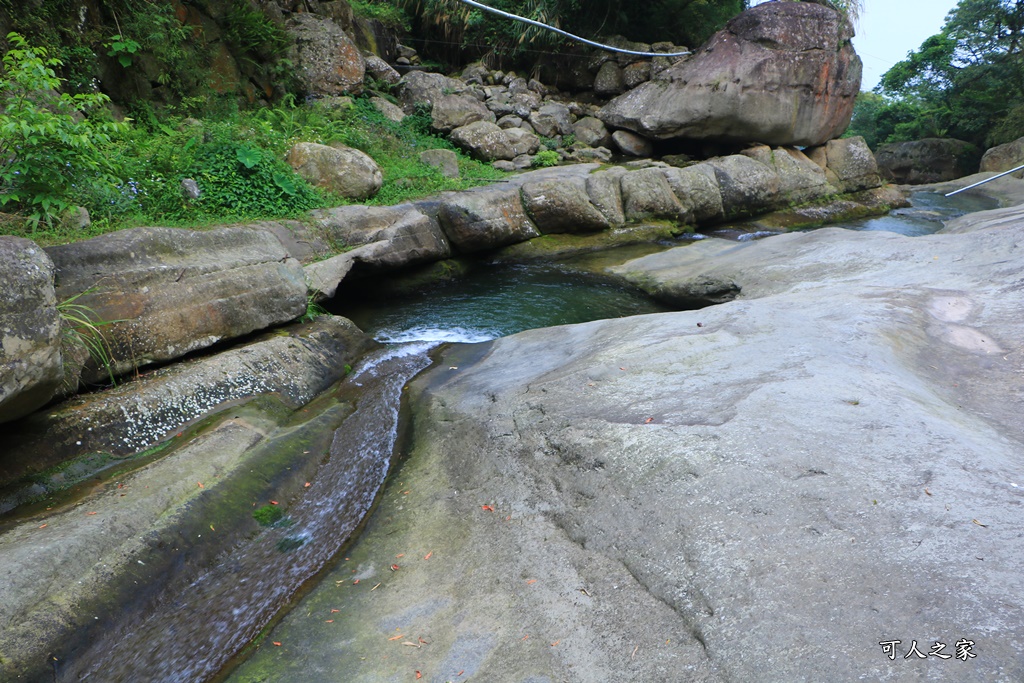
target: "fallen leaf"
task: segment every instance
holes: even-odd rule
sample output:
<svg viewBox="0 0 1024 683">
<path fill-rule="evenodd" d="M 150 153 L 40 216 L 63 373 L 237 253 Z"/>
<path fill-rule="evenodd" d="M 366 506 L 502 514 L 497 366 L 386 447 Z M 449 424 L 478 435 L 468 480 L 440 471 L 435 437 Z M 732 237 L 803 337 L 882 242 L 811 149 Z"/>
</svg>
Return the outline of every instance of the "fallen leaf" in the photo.
<svg viewBox="0 0 1024 683">
<path fill-rule="evenodd" d="M 464 670 L 460 670 L 460 672 L 456 675 L 461 676 L 462 676 L 464 672 Z"/>
<path fill-rule="evenodd" d="M 325 623 L 334 623 L 334 620 L 332 619 L 328 620 L 325 620 Z"/>
<path fill-rule="evenodd" d="M 650 424 L 654 419 L 653 417 L 649 417 L 645 419 L 645 424 Z"/>
<path fill-rule="evenodd" d="M 973 523 L 986 529 L 989 525 L 981 523 L 976 519 L 972 519 Z"/>
<path fill-rule="evenodd" d="M 432 555 L 432 551 L 431 551 L 427 553 L 427 555 L 422 559 L 427 560 L 429 560 L 430 559 Z"/>
<path fill-rule="evenodd" d="M 408 495 L 410 492 L 410 490 L 407 490 L 402 492 L 402 495 Z"/>
<path fill-rule="evenodd" d="M 400 634 L 388 639 L 390 641 L 394 641 L 400 639 L 404 637 L 404 635 Z"/>
<path fill-rule="evenodd" d="M 354 585 L 359 583 L 360 581 L 359 579 L 355 579 L 353 582 Z"/>
<path fill-rule="evenodd" d="M 390 570 L 394 572 L 394 571 L 398 571 L 400 569 L 399 565 L 395 564 L 391 564 L 390 566 Z"/>
<path fill-rule="evenodd" d="M 304 487 L 305 488 L 309 488 L 311 485 L 311 483 L 309 482 L 305 482 Z"/>
<path fill-rule="evenodd" d="M 418 637 L 418 642 L 422 644 L 430 644 L 424 638 L 420 637 Z"/>
<path fill-rule="evenodd" d="M 279 647 L 282 646 L 282 642 L 278 641 L 272 641 L 272 644 Z"/>
<path fill-rule="evenodd" d="M 696 324 L 699 328 L 704 326 L 705 325 L 701 322 L 699 322 Z"/>
<path fill-rule="evenodd" d="M 333 607 L 330 611 L 332 614 L 340 612 L 340 610 L 338 609 L 333 609 Z"/>
<path fill-rule="evenodd" d="M 90 512 L 86 513 L 88 515 L 95 515 L 99 513 L 95 511 Z"/>
<path fill-rule="evenodd" d="M 214 525 L 211 524 L 210 527 L 211 531 L 215 531 Z"/>
<path fill-rule="evenodd" d="M 924 491 L 926 494 L 926 495 L 930 496 L 934 495 L 928 490 L 930 489 L 925 488 Z"/>
<path fill-rule="evenodd" d="M 421 672 L 417 670 L 415 673 L 416 680 L 422 678 L 422 676 Z"/>
<path fill-rule="evenodd" d="M 493 506 L 489 505 L 482 505 L 481 508 L 485 511 L 489 511 L 493 512 L 494 510 Z"/>
<path fill-rule="evenodd" d="M 618 368 L 622 371 L 624 371 L 627 369 L 623 367 Z"/>
<path fill-rule="evenodd" d="M 198 487 L 202 489 L 203 488 L 205 488 L 202 482 L 197 482 Z"/>
<path fill-rule="evenodd" d="M 637 645 L 634 649 L 631 655 L 631 659 L 634 659 L 637 652 L 639 648 L 639 645 Z"/>
<path fill-rule="evenodd" d="M 553 647 L 557 646 L 560 642 L 560 640 L 556 640 L 555 642 L 551 643 L 551 647 Z"/>
<path fill-rule="evenodd" d="M 381 584 L 382 583 L 377 583 L 372 589 L 371 587 L 371 591 L 376 590 Z"/>
<path fill-rule="evenodd" d="M 269 501 L 271 505 L 277 505 L 279 504 L 278 501 L 274 500 L 271 500 Z"/>
<path fill-rule="evenodd" d="M 45 528 L 49 525 L 44 523 L 40 526 L 37 528 L 41 529 Z"/>
<path fill-rule="evenodd" d="M 537 579 L 532 579 L 525 582 L 529 585 L 530 585 L 537 582 Z"/>
<path fill-rule="evenodd" d="M 403 553 L 401 553 L 396 555 L 396 558 L 399 558 L 404 557 L 405 554 Z"/>
<path fill-rule="evenodd" d="M 406 646 L 417 647 L 417 648 L 421 647 L 420 645 L 407 641 L 403 642 L 402 645 Z"/>
<path fill-rule="evenodd" d="M 525 640 L 524 641 L 529 638 L 529 634 L 526 635 L 525 634 L 521 640 Z"/>
</svg>

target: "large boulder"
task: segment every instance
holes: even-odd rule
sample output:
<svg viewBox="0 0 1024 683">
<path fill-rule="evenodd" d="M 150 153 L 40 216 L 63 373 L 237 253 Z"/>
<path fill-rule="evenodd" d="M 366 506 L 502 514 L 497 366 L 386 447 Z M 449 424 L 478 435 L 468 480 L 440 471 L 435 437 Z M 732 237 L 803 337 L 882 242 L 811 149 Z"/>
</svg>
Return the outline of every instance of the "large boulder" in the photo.
<svg viewBox="0 0 1024 683">
<path fill-rule="evenodd" d="M 1012 142 L 990 148 L 984 154 L 981 160 L 979 170 L 981 172 L 1003 172 L 1024 165 L 1024 138 L 1020 138 Z M 1014 177 L 1024 177 L 1024 170 L 1015 173 Z"/>
<path fill-rule="evenodd" d="M 311 94 L 337 95 L 346 92 L 357 92 L 361 91 L 366 69 L 366 62 L 357 46 L 344 30 L 331 19 L 309 13 L 293 13 L 284 28 L 293 39 L 290 58 L 295 67 L 294 74 L 304 91 Z"/>
<path fill-rule="evenodd" d="M 379 191 L 383 183 L 382 172 L 374 160 L 365 153 L 338 143 L 329 146 L 316 143 L 301 142 L 294 145 L 287 154 L 286 161 L 296 172 L 312 184 L 350 199 L 360 200 L 370 198 Z"/>
<path fill-rule="evenodd" d="M 505 160 L 513 160 L 519 153 L 514 142 L 504 130 L 494 123 L 489 121 L 477 121 L 458 128 L 451 132 L 450 140 L 461 149 L 474 158 L 484 161 Z"/>
<path fill-rule="evenodd" d="M 525 208 L 541 233 L 583 232 L 592 232 L 604 230 L 610 226 L 609 221 L 591 201 L 587 191 L 587 180 L 580 177 L 563 179 L 554 178 L 525 183 L 522 187 L 522 197 Z"/>
<path fill-rule="evenodd" d="M 402 77 L 397 87 L 398 96 L 403 108 L 407 114 L 414 114 L 418 106 L 431 109 L 437 100 L 446 95 L 463 93 L 467 86 L 461 81 L 447 77 L 442 74 L 420 71 L 412 71 Z"/>
<path fill-rule="evenodd" d="M 927 138 L 921 140 L 881 145 L 875 154 L 880 173 L 887 180 L 904 184 L 922 184 L 940 182 L 956 179 L 977 172 L 981 156 L 980 150 L 972 144 L 964 141 L 946 138 Z"/>
<path fill-rule="evenodd" d="M 54 291 L 54 265 L 44 251 L 31 240 L 10 236 L 0 236 L 0 282 L 4 282 L 0 297 L 0 422 L 5 422 L 22 416 L 40 407 L 52 398 L 58 389 L 63 376 L 61 346 L 61 323 Z"/>
<path fill-rule="evenodd" d="M 447 237 L 457 251 L 466 253 L 490 249 L 527 240 L 541 235 L 523 209 L 519 188 L 511 189 L 495 187 L 449 195 L 443 199 L 438 216 Z"/>
<path fill-rule="evenodd" d="M 799 146 L 818 145 L 841 134 L 848 127 L 861 78 L 861 64 L 850 41 L 854 30 L 846 18 L 826 6 L 803 2 L 766 2 L 739 15 L 691 57 L 664 71 L 654 79 L 613 100 L 601 110 L 600 118 L 612 127 L 629 129 L 653 139 L 712 139 L 735 142 L 759 142 L 771 145 Z"/>
<path fill-rule="evenodd" d="M 92 319 L 109 346 L 108 362 L 94 357 L 84 371 L 85 378 L 91 381 L 133 370 L 146 364 L 170 360 L 210 345 L 295 319 L 306 311 L 306 286 L 301 265 L 269 231 L 245 228 L 225 228 L 203 231 L 168 228 L 134 228 L 80 242 L 46 248 L 56 268 L 56 293 L 58 300 L 74 299 Z"/>
<path fill-rule="evenodd" d="M 442 94 L 434 100 L 431 112 L 432 120 L 431 129 L 437 132 L 448 133 L 455 129 L 477 121 L 484 121 L 495 122 L 495 115 L 476 98 L 469 94 L 449 95 Z"/>
<path fill-rule="evenodd" d="M 838 192 L 849 193 L 881 186 L 881 180 L 877 161 L 862 136 L 827 141 L 825 145 L 807 150 L 807 157 L 823 169 L 827 180 Z"/>
<path fill-rule="evenodd" d="M 760 213 L 771 209 L 779 199 L 780 181 L 778 173 L 769 166 L 743 155 L 731 155 L 710 160 L 704 163 L 714 169 L 717 182 L 721 193 L 724 216 L 729 218 Z"/>
</svg>

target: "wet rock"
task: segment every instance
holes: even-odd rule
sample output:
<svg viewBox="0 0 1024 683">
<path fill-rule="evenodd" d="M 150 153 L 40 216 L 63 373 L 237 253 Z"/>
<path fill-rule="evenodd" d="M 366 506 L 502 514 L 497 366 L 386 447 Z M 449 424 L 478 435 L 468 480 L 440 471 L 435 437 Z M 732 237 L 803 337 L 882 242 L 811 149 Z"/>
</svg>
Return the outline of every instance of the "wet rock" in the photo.
<svg viewBox="0 0 1024 683">
<path fill-rule="evenodd" d="M 364 199 L 374 196 L 380 189 L 383 182 L 382 173 L 374 160 L 363 152 L 336 142 L 330 146 L 305 142 L 295 144 L 289 151 L 286 158 L 287 163 L 300 175 L 312 184 L 351 199 Z"/>
<path fill-rule="evenodd" d="M 589 199 L 598 209 L 612 227 L 621 227 L 626 221 L 622 199 L 621 178 L 627 171 L 620 167 L 613 167 L 606 170 L 591 174 L 586 177 L 586 186 Z"/>
<path fill-rule="evenodd" d="M 306 289 L 300 263 L 291 258 L 274 235 L 266 231 L 243 228 L 223 228 L 201 232 L 171 228 L 136 228 L 46 249 L 56 268 L 56 290 L 59 301 L 80 295 L 74 302 L 87 308 L 108 343 L 112 358 L 108 368 L 94 358 L 84 370 L 87 381 L 104 379 L 109 371 L 118 374 L 155 362 L 171 360 L 224 339 L 230 339 L 294 319 L 306 310 Z"/>
<path fill-rule="evenodd" d="M 330 19 L 310 13 L 297 13 L 291 15 L 284 28 L 294 41 L 290 58 L 296 67 L 294 73 L 306 93 L 337 95 L 347 92 L 357 92 L 361 90 L 366 70 L 365 60 L 356 45 L 340 26 Z"/>
<path fill-rule="evenodd" d="M 769 2 L 751 8 L 732 20 L 695 54 L 660 73 L 658 78 L 625 93 L 608 104 L 599 115 L 610 127 L 629 129 L 651 139 L 708 139 L 790 146 L 819 145 L 841 134 L 848 126 L 861 79 L 861 63 L 850 42 L 854 30 L 847 19 L 828 7 L 813 3 Z"/>
<path fill-rule="evenodd" d="M 54 265 L 44 251 L 32 241 L 12 236 L 0 236 L 0 279 L 4 284 L 0 297 L 0 423 L 26 415 L 49 401 L 59 389 L 63 376 L 61 346 L 62 339 L 61 326 L 54 289 Z"/>
<path fill-rule="evenodd" d="M 694 266 L 677 277 L 736 272 L 747 298 L 708 309 L 530 331 L 493 342 L 483 349 L 455 348 L 411 389 L 417 418 L 411 458 L 348 562 L 303 610 L 297 610 L 269 637 L 299 644 L 297 652 L 264 649 L 244 672 L 287 681 L 314 667 L 348 671 L 354 680 L 403 675 L 409 662 L 382 658 L 394 650 L 380 634 L 405 624 L 430 635 L 431 646 L 416 650 L 417 666 L 444 681 L 464 670 L 484 679 L 591 680 L 674 680 L 679 670 L 691 681 L 885 679 L 894 669 L 877 643 L 891 631 L 966 634 L 980 655 L 948 678 L 979 683 L 1019 673 L 1022 609 L 1011 577 L 1024 573 L 1019 453 L 1022 447 L 1018 362 L 1009 364 L 969 342 L 1024 339 L 1019 288 L 1003 306 L 1006 274 L 1024 265 L 1002 263 L 1021 231 L 911 238 L 828 229 L 740 245 L 711 240 L 669 252 Z M 340 633 L 310 625 L 309 609 L 326 610 L 341 600 Z M 355 570 L 387 582 L 386 592 L 335 588 Z M 381 561 L 421 547 L 415 571 L 388 572 Z M 835 642 L 865 643 L 837 660 Z M 949 591 L 965 574 L 972 576 L 972 591 Z M 793 629 L 816 634 L 794 650 Z M 909 638 L 895 636 L 898 658 L 909 652 Z M 977 633 L 986 633 L 988 658 L 981 655 Z M 609 642 L 626 643 L 621 654 L 609 652 Z M 914 529 L 911 542 L 893 528 Z M 729 258 L 735 269 L 712 265 Z"/>
<path fill-rule="evenodd" d="M 950 139 L 930 138 L 922 140 L 884 145 L 878 148 L 876 156 L 879 172 L 888 180 L 904 184 L 921 184 L 947 181 L 977 172 L 981 156 L 980 151 L 973 145 L 964 141 Z"/>
<path fill-rule="evenodd" d="M 516 147 L 505 131 L 492 122 L 486 121 L 478 121 L 456 129 L 451 133 L 450 140 L 461 149 L 478 160 L 486 161 L 501 160 L 510 160 L 517 156 Z"/>
<path fill-rule="evenodd" d="M 526 215 L 520 197 L 519 189 L 491 188 L 483 188 L 473 191 L 450 195 L 443 199 L 438 216 L 445 233 L 457 252 L 470 253 L 526 240 L 541 235 L 537 229 Z"/>
<path fill-rule="evenodd" d="M 445 149 L 433 149 L 424 151 L 420 155 L 420 159 L 421 163 L 439 170 L 444 177 L 451 178 L 458 178 L 460 174 L 458 164 L 458 156 L 455 152 Z"/>
<path fill-rule="evenodd" d="M 554 178 L 526 183 L 522 186 L 522 197 L 524 207 L 542 233 L 581 232 L 592 232 L 604 230 L 610 226 L 609 222 L 601 212 L 591 203 L 584 178 L 573 178 L 565 179 Z"/>
</svg>

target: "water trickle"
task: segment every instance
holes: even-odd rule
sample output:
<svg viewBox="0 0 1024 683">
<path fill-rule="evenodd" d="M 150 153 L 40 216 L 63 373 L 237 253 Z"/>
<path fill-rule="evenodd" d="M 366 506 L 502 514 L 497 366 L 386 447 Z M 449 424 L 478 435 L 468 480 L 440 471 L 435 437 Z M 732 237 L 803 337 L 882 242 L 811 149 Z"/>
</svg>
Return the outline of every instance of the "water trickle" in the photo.
<svg viewBox="0 0 1024 683">
<path fill-rule="evenodd" d="M 213 675 L 289 603 L 296 591 L 339 551 L 367 513 L 388 473 L 397 438 L 402 387 L 430 363 L 427 353 L 434 344 L 420 343 L 389 347 L 370 355 L 354 370 L 350 379 L 362 386 L 355 410 L 336 431 L 329 456 L 309 488 L 287 511 L 287 524 L 263 530 L 257 538 L 224 553 L 216 565 L 170 583 L 146 613 L 127 620 L 92 644 L 69 669 L 62 671 L 59 680 L 185 682 L 204 680 Z"/>
</svg>

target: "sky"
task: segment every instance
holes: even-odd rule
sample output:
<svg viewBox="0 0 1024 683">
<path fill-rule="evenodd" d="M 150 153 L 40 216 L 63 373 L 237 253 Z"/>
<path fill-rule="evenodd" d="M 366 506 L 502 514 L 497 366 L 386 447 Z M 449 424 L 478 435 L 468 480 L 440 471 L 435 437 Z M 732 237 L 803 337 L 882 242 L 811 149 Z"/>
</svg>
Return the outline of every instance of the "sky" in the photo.
<svg viewBox="0 0 1024 683">
<path fill-rule="evenodd" d="M 943 24 L 947 13 L 956 6 L 958 0 L 863 0 L 864 8 L 857 26 L 853 44 L 863 63 L 862 91 L 870 91 L 890 67 L 906 58 L 907 53 L 918 48 L 925 39 L 939 32 Z M 759 0 L 753 0 L 750 5 L 760 4 Z"/>
</svg>

